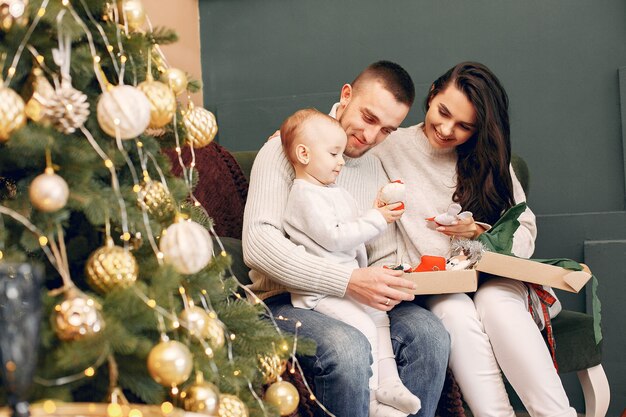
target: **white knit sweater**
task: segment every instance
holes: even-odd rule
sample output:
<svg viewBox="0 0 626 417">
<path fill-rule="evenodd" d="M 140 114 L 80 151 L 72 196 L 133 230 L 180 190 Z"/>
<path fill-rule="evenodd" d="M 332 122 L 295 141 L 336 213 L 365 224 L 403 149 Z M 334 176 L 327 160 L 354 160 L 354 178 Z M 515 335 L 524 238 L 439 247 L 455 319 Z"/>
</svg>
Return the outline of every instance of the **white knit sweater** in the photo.
<svg viewBox="0 0 626 417">
<path fill-rule="evenodd" d="M 370 152 L 381 160 L 384 169 L 391 180 L 401 179 L 406 185 L 405 213 L 400 220 L 400 228 L 402 233 L 405 252 L 402 260 L 413 265 L 419 264 L 422 255 L 448 256 L 450 249 L 449 237 L 435 230 L 436 224 L 425 219 L 447 211 L 448 206 L 452 203 L 452 196 L 456 187 L 456 169 L 457 155 L 454 148 L 441 150 L 432 147 L 422 129 L 423 123 L 415 126 L 399 129 L 390 135 L 386 140 Z M 536 234 L 535 215 L 528 209 L 519 217 L 520 227 L 514 236 L 513 253 L 520 257 L 528 258 L 533 254 Z M 526 201 L 524 192 L 511 167 L 515 203 Z"/>
<path fill-rule="evenodd" d="M 344 296 L 353 268 L 310 254 L 290 241 L 286 236 L 282 223 L 284 211 L 294 176 L 294 172 L 282 149 L 280 137 L 268 141 L 257 154 L 253 165 L 244 217 L 243 232 L 243 242 L 244 260 L 251 269 L 250 276 L 253 283 L 250 287 L 261 300 L 283 292 L 288 288 L 340 297 Z M 347 190 L 356 199 L 360 210 L 366 210 L 371 208 L 380 187 L 388 182 L 378 159 L 368 154 L 358 158 L 346 158 L 346 163 L 336 183 Z M 395 224 L 391 224 L 383 233 L 366 245 L 369 264 L 378 263 L 383 259 L 395 258 L 397 231 Z M 336 104 L 329 115 L 335 116 Z"/>
</svg>

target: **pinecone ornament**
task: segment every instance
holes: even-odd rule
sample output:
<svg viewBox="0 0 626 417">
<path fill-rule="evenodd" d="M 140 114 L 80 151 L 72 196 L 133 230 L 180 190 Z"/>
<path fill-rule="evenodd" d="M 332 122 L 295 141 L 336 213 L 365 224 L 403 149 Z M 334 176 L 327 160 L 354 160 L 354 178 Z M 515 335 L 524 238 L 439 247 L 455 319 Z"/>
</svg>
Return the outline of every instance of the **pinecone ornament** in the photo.
<svg viewBox="0 0 626 417">
<path fill-rule="evenodd" d="M 86 95 L 80 91 L 74 88 L 68 83 L 62 83 L 60 87 L 55 90 L 55 94 L 49 97 L 42 97 L 41 101 L 43 109 L 42 114 L 44 119 L 48 119 L 56 129 L 65 134 L 72 134 L 85 123 L 90 113 Z"/>
</svg>

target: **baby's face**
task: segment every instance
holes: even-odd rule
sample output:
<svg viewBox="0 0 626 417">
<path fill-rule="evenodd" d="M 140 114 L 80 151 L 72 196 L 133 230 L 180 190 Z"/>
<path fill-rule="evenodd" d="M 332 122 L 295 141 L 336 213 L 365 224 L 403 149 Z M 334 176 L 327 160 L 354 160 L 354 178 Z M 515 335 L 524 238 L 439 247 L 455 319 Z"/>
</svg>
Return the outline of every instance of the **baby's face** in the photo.
<svg viewBox="0 0 626 417">
<path fill-rule="evenodd" d="M 339 125 L 322 121 L 313 120 L 309 123 L 305 133 L 308 137 L 307 143 L 310 150 L 310 158 L 309 163 L 305 168 L 306 173 L 311 177 L 311 181 L 320 185 L 334 184 L 345 162 L 343 158 L 343 153 L 345 149 L 347 140 L 345 132 Z"/>
</svg>

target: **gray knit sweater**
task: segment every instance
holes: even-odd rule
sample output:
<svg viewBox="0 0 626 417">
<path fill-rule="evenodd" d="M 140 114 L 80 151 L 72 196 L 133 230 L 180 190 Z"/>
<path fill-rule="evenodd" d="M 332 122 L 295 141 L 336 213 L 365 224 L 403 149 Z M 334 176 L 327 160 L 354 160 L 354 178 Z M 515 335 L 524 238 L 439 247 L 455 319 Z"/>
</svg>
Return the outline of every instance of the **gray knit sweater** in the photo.
<svg viewBox="0 0 626 417">
<path fill-rule="evenodd" d="M 406 251 L 402 260 L 413 265 L 419 264 L 421 255 L 449 256 L 450 242 L 449 237 L 435 230 L 436 224 L 425 219 L 447 211 L 448 206 L 452 203 L 452 196 L 456 187 L 456 169 L 457 155 L 454 148 L 441 150 L 432 147 L 422 129 L 423 124 L 399 129 L 370 152 L 381 160 L 384 169 L 391 180 L 401 179 L 406 185 L 405 212 L 400 221 L 400 226 Z M 514 236 L 513 253 L 520 257 L 528 258 L 533 254 L 536 234 L 535 215 L 528 209 L 519 217 L 520 227 Z M 524 192 L 511 167 L 515 203 L 526 201 Z"/>
</svg>

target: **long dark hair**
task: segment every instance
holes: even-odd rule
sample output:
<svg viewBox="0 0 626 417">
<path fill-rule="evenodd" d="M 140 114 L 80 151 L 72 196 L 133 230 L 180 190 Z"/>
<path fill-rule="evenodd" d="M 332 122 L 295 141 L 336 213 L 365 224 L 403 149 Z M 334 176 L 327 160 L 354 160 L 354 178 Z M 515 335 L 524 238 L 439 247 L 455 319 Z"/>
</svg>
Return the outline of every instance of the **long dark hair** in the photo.
<svg viewBox="0 0 626 417">
<path fill-rule="evenodd" d="M 498 78 L 484 65 L 473 62 L 463 62 L 452 68 L 434 82 L 425 103 L 426 112 L 433 98 L 453 83 L 471 102 L 476 112 L 475 133 L 468 141 L 456 148 L 458 159 L 456 168 L 457 174 L 457 185 L 452 199 L 461 205 L 463 209 L 473 213 L 476 220 L 493 224 L 499 219 L 503 212 L 514 205 L 513 187 L 509 167 L 511 158 L 510 129 L 508 110 L 508 97 Z"/>
</svg>

